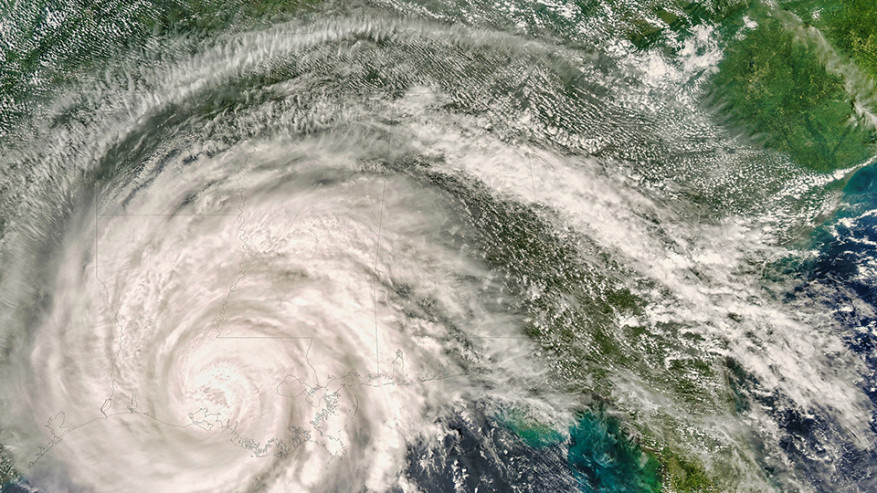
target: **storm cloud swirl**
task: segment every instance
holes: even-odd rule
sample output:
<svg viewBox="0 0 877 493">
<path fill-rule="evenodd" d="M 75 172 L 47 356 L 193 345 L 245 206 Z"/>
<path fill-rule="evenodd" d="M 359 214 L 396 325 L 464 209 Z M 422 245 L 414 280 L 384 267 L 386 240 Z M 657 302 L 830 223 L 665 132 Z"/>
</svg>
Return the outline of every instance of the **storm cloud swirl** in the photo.
<svg viewBox="0 0 877 493">
<path fill-rule="evenodd" d="M 818 448 L 824 459 L 860 469 L 873 445 L 869 401 L 858 385 L 863 363 L 848 353 L 833 318 L 815 302 L 784 299 L 764 287 L 766 266 L 786 256 L 783 234 L 822 213 L 818 205 L 834 176 L 808 172 L 753 148 L 721 129 L 696 97 L 719 48 L 708 30 L 689 40 L 690 54 L 673 62 L 482 26 L 451 23 L 437 15 L 415 15 L 403 9 L 327 5 L 290 21 L 141 47 L 106 70 L 53 95 L 3 140 L 2 335 L 0 441 L 25 484 L 53 491 L 441 491 L 445 488 L 574 489 L 603 480 L 592 474 L 602 436 L 625 444 L 610 460 L 657 449 L 700 465 L 731 489 L 810 488 L 837 476 L 807 453 Z M 636 454 L 631 483 L 646 490 L 648 469 Z M 817 430 L 802 438 L 794 423 Z M 704 195 L 716 196 L 720 205 L 703 205 Z"/>
</svg>

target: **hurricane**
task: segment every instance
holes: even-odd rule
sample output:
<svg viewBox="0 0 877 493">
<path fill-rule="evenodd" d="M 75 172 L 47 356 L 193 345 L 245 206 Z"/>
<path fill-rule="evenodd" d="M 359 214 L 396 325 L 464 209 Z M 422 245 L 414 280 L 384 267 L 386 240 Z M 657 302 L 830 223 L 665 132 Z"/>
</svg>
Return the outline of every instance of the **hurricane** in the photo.
<svg viewBox="0 0 877 493">
<path fill-rule="evenodd" d="M 461 0 L 51 2 L 0 3 L 0 480 L 3 492 L 338 492 L 581 491 L 586 492 L 871 491 L 877 488 L 877 249 L 875 245 L 875 100 L 877 8 L 864 2 L 588 0 L 534 2 Z"/>
</svg>

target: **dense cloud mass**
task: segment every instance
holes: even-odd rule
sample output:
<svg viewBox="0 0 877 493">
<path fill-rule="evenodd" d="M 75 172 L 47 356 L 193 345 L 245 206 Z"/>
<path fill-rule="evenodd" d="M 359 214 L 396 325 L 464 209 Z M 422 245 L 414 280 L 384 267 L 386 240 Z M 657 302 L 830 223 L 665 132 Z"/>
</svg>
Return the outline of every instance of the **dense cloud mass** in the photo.
<svg viewBox="0 0 877 493">
<path fill-rule="evenodd" d="M 206 1 L 202 12 L 129 9 L 75 24 L 83 10 L 62 3 L 42 14 L 15 6 L 0 27 L 10 38 L 5 54 L 49 53 L 46 69 L 8 68 L 0 124 L 0 302 L 0 438 L 3 480 L 11 491 L 665 491 L 866 490 L 874 485 L 873 323 L 875 306 L 869 149 L 837 136 L 856 162 L 816 166 L 789 136 L 762 139 L 735 122 L 748 110 L 714 88 L 716 79 L 733 89 L 734 43 L 761 29 L 755 6 L 729 21 L 707 17 L 647 43 L 627 30 L 624 3 L 551 5 L 380 1 L 253 7 L 232 15 Z M 865 86 L 822 38 L 813 59 L 848 78 L 851 94 Z M 777 6 L 775 29 L 808 32 Z M 103 33 L 106 45 L 83 61 L 79 45 Z M 30 38 L 9 26 L 39 17 Z M 75 41 L 66 51 L 53 45 L 66 36 Z"/>
</svg>

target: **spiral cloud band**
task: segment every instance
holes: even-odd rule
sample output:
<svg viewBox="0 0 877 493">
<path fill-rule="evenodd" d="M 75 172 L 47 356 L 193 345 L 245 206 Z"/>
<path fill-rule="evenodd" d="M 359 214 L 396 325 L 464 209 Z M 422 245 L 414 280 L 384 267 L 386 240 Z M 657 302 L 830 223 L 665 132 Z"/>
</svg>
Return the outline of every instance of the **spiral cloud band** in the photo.
<svg viewBox="0 0 877 493">
<path fill-rule="evenodd" d="M 867 465 L 874 443 L 862 360 L 848 353 L 835 317 L 821 308 L 822 292 L 802 301 L 770 291 L 791 288 L 768 277 L 787 255 L 783 235 L 825 213 L 802 199 L 832 201 L 825 189 L 837 176 L 803 170 L 718 128 L 696 97 L 717 58 L 714 32 L 702 28 L 680 48 L 677 63 L 626 51 L 599 28 L 590 33 L 606 43 L 601 51 L 575 41 L 525 36 L 492 18 L 464 26 L 438 11 L 397 1 L 345 6 L 330 3 L 298 19 L 139 46 L 101 74 L 86 75 L 42 105 L 4 139 L 2 274 L 0 453 L 23 487 L 49 491 L 567 491 L 652 491 L 685 476 L 729 490 L 818 489 L 839 476 L 831 461 L 857 471 Z"/>
<path fill-rule="evenodd" d="M 157 491 L 183 486 L 194 491 L 239 491 L 263 482 L 301 489 L 318 488 L 330 477 L 332 488 L 355 487 L 362 478 L 369 488 L 380 489 L 397 478 L 407 436 L 417 433 L 425 408 L 451 402 L 484 378 L 467 375 L 484 359 L 507 360 L 524 345 L 520 340 L 513 349 L 495 336 L 519 334 L 520 322 L 502 302 L 501 281 L 494 280 L 482 260 L 465 252 L 466 224 L 456 217 L 447 195 L 422 181 L 387 171 L 375 153 L 387 151 L 383 143 L 356 142 L 348 132 L 349 148 L 340 146 L 335 136 L 292 142 L 281 140 L 190 162 L 180 158 L 164 163 L 157 175 L 128 181 L 93 196 L 95 208 L 84 213 L 83 223 L 62 243 L 78 246 L 61 254 L 65 265 L 51 289 L 65 295 L 46 316 L 27 363 L 36 391 L 24 404 L 50 418 L 52 438 L 43 450 L 57 460 L 80 463 L 73 481 Z M 447 354 L 452 342 L 468 347 L 464 354 Z"/>
</svg>

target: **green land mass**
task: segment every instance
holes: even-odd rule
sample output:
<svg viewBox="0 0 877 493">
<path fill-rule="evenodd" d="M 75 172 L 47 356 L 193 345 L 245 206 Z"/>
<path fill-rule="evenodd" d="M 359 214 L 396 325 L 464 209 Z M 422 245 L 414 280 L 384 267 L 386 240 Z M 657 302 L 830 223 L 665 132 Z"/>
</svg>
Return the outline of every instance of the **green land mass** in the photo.
<svg viewBox="0 0 877 493">
<path fill-rule="evenodd" d="M 847 92 L 842 77 L 828 72 L 807 39 L 797 36 L 778 19 L 766 15 L 758 20 L 758 27 L 746 34 L 745 38 L 730 45 L 714 79 L 716 94 L 734 123 L 747 129 L 754 138 L 766 147 L 786 153 L 798 164 L 819 171 L 828 171 L 853 165 L 872 155 L 872 131 L 856 118 L 852 98 Z"/>
<path fill-rule="evenodd" d="M 845 55 L 851 57 L 858 67 L 872 78 L 877 79 L 877 2 L 869 0 L 846 0 L 839 2 L 820 2 L 796 0 L 785 0 L 782 5 L 798 15 L 804 22 L 817 28 L 822 32 L 835 48 Z"/>
<path fill-rule="evenodd" d="M 804 34 L 804 27 L 811 26 L 819 30 L 838 53 L 857 66 L 865 76 L 877 81 L 877 2 L 862 0 L 831 2 L 807 0 L 785 0 L 778 7 L 756 0 L 732 0 L 670 1 L 640 0 L 627 5 L 609 1 L 610 5 L 621 14 L 624 35 L 639 50 L 661 49 L 672 54 L 675 50 L 673 40 L 684 40 L 696 26 L 712 25 L 725 49 L 725 55 L 712 82 L 712 96 L 720 105 L 719 119 L 734 128 L 740 129 L 765 148 L 785 153 L 798 165 L 817 171 L 826 172 L 855 165 L 874 154 L 875 129 L 867 126 L 855 109 L 856 96 L 849 93 L 843 76 L 827 71 L 824 58 L 819 57 L 815 40 Z M 758 24 L 755 29 L 744 29 L 744 16 Z"/>
<path fill-rule="evenodd" d="M 732 32 L 737 30 L 742 23 L 742 16 L 750 7 L 752 0 L 717 0 L 713 1 L 661 0 L 645 0 L 626 8 L 622 5 L 615 6 L 622 11 L 622 19 L 628 23 L 625 29 L 626 38 L 639 50 L 652 48 L 676 36 L 682 39 L 691 34 L 692 27 L 704 25 L 713 25 L 721 32 Z"/>
</svg>

